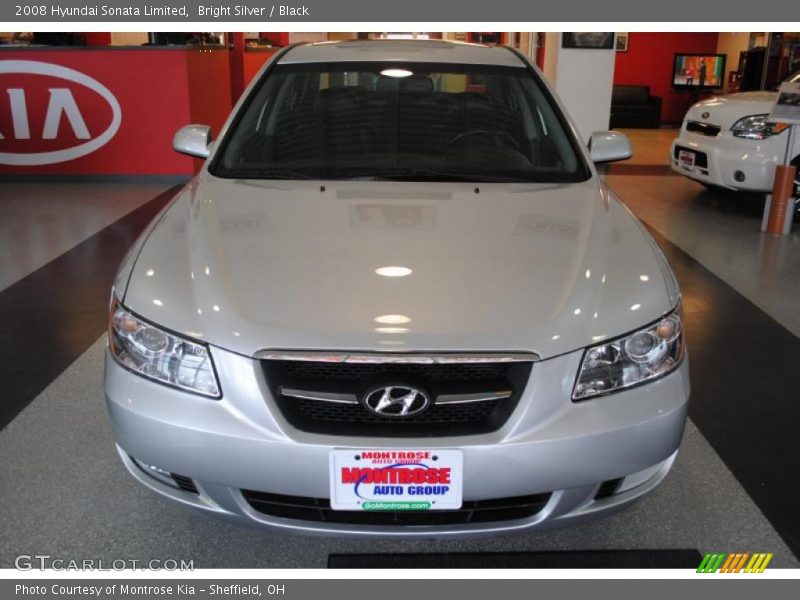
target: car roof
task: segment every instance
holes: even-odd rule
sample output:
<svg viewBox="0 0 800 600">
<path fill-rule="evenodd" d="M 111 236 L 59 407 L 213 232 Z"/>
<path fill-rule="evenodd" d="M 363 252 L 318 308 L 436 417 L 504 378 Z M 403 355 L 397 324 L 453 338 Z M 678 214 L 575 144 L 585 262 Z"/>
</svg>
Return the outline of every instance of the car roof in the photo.
<svg viewBox="0 0 800 600">
<path fill-rule="evenodd" d="M 524 67 L 526 63 L 514 52 L 510 51 L 507 47 L 438 40 L 350 40 L 344 41 L 309 43 L 297 45 L 289 50 L 280 58 L 279 63 L 285 64 L 329 62 L 426 62 L 448 64 L 470 64 Z"/>
</svg>

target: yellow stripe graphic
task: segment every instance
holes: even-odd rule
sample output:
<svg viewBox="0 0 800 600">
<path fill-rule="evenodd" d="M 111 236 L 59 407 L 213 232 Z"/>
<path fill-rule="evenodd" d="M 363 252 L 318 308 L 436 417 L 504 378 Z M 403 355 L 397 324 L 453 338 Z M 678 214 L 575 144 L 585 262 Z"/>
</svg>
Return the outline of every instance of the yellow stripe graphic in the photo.
<svg viewBox="0 0 800 600">
<path fill-rule="evenodd" d="M 764 554 L 762 553 L 756 553 L 758 554 L 754 554 L 755 560 L 755 561 L 749 571 L 746 571 L 751 573 L 756 572 L 764 558 Z"/>
<path fill-rule="evenodd" d="M 773 553 L 754 553 L 752 559 L 745 570 L 746 573 L 763 573 L 773 556 Z"/>
<path fill-rule="evenodd" d="M 752 556 L 752 557 L 745 570 L 745 573 L 750 573 L 754 564 L 758 558 L 759 554 L 755 552 Z"/>
<path fill-rule="evenodd" d="M 768 553 L 764 561 L 761 566 L 759 573 L 763 573 L 773 556 L 773 553 Z"/>
</svg>

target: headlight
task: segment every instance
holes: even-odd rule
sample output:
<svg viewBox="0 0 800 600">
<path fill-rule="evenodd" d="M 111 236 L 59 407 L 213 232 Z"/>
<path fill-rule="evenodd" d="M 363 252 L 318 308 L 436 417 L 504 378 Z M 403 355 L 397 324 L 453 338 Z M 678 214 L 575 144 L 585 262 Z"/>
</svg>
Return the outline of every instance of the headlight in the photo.
<svg viewBox="0 0 800 600">
<path fill-rule="evenodd" d="M 211 397 L 220 397 L 220 392 L 211 357 L 206 346 L 177 336 L 140 319 L 128 311 L 114 299 L 111 308 L 109 335 L 109 344 L 112 355 L 119 364 L 145 377 L 185 390 Z"/>
<path fill-rule="evenodd" d="M 769 115 L 765 114 L 747 116 L 738 120 L 731 128 L 733 135 L 738 137 L 761 140 L 780 133 L 788 128 L 789 124 L 781 122 L 768 122 L 767 120 Z"/>
<path fill-rule="evenodd" d="M 663 376 L 672 371 L 679 365 L 684 353 L 684 344 L 681 313 L 677 310 L 648 327 L 613 341 L 587 348 L 584 354 L 573 394 L 573 400 L 582 400 L 620 390 Z"/>
</svg>

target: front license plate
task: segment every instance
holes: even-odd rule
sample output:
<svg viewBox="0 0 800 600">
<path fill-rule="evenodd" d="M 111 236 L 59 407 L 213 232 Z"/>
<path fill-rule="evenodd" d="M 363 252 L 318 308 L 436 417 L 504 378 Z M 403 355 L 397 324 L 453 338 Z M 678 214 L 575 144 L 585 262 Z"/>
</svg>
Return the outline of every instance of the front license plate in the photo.
<svg viewBox="0 0 800 600">
<path fill-rule="evenodd" d="M 400 511 L 451 510 L 460 508 L 462 503 L 463 457 L 461 450 L 394 450 L 348 449 L 331 451 L 329 460 L 331 508 L 335 510 Z"/>
<path fill-rule="evenodd" d="M 695 164 L 695 153 L 690 151 L 684 150 L 680 150 L 678 159 L 681 166 L 687 168 L 692 169 Z"/>
</svg>

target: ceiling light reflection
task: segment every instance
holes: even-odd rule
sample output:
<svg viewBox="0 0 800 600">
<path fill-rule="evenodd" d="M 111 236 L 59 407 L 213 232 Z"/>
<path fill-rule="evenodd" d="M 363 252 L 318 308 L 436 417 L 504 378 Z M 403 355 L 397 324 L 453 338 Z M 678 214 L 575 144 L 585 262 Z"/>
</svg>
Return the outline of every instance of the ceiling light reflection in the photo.
<svg viewBox="0 0 800 600">
<path fill-rule="evenodd" d="M 413 272 L 411 268 L 400 266 L 388 266 L 384 267 L 381 267 L 375 270 L 376 274 L 386 277 L 404 277 L 409 275 Z"/>
<path fill-rule="evenodd" d="M 386 315 L 382 315 L 375 318 L 375 322 L 384 324 L 393 325 L 398 325 L 408 323 L 411 321 L 411 318 L 405 315 L 395 314 L 390 314 Z"/>
<path fill-rule="evenodd" d="M 382 333 L 396 334 L 401 333 L 406 333 L 410 331 L 408 328 L 400 327 L 379 327 L 375 328 L 375 332 Z"/>
<path fill-rule="evenodd" d="M 413 75 L 413 72 L 405 69 L 385 69 L 380 72 L 381 75 L 389 77 L 400 78 L 404 78 Z"/>
</svg>

